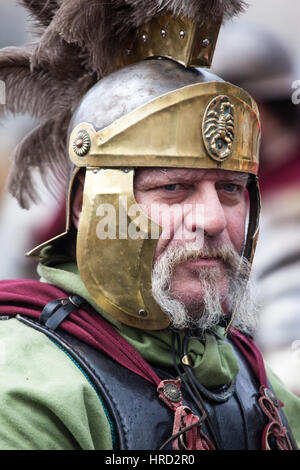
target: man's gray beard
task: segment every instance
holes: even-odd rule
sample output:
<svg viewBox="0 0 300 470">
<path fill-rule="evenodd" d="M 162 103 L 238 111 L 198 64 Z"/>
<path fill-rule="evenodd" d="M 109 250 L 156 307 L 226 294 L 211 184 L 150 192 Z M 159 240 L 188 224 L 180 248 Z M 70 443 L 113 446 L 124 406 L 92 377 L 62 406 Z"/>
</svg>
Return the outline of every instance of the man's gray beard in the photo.
<svg viewBox="0 0 300 470">
<path fill-rule="evenodd" d="M 251 267 L 250 263 L 239 255 L 231 246 L 225 245 L 219 246 L 206 244 L 202 246 L 197 242 L 167 248 L 159 259 L 155 262 L 152 273 L 152 294 L 164 312 L 169 316 L 171 324 L 175 329 L 198 328 L 205 331 L 219 324 L 224 315 L 221 304 L 226 304 L 226 311 L 232 313 L 232 326 L 242 331 L 253 334 L 257 323 L 257 309 L 252 293 L 252 284 L 249 278 Z M 184 303 L 173 296 L 170 290 L 175 266 L 187 260 L 207 257 L 220 259 L 224 264 L 226 268 L 228 287 L 228 291 L 225 298 L 221 297 L 218 288 L 218 282 L 222 274 L 220 269 L 205 267 L 196 269 L 199 276 L 199 285 L 204 293 L 201 303 L 192 300 Z"/>
</svg>

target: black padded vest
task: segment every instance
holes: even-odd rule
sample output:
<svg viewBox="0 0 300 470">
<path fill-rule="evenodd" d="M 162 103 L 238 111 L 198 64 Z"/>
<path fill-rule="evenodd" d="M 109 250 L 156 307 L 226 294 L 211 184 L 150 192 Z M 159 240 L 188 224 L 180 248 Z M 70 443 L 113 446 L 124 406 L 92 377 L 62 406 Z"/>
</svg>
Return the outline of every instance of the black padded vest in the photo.
<svg viewBox="0 0 300 470">
<path fill-rule="evenodd" d="M 117 363 L 105 354 L 91 347 L 74 337 L 69 335 L 61 330 L 53 331 L 28 318 L 17 316 L 19 320 L 45 334 L 67 351 L 88 375 L 106 404 L 107 408 L 114 423 L 118 441 L 118 449 L 125 450 L 158 450 L 172 434 L 174 414 L 158 397 L 156 386 Z M 215 446 L 221 450 L 261 450 L 262 435 L 267 422 L 258 404 L 258 384 L 244 359 L 236 349 L 240 367 L 236 382 L 236 392 L 227 402 L 219 404 L 205 400 L 206 407 L 214 426 L 214 431 L 218 437 L 219 446 L 217 447 L 205 424 L 202 429 L 210 438 Z M 184 403 L 192 409 L 195 415 L 199 413 L 195 404 L 183 389 Z M 172 377 L 169 372 L 155 370 L 162 380 Z M 281 411 L 282 422 L 287 426 L 287 421 Z M 164 449 L 172 449 L 170 442 Z"/>
</svg>

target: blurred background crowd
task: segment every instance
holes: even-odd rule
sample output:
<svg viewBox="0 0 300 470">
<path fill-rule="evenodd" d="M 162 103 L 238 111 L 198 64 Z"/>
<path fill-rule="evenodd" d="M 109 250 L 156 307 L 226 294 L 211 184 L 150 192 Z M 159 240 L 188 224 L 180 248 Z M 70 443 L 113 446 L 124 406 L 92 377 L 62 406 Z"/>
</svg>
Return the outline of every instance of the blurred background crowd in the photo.
<svg viewBox="0 0 300 470">
<path fill-rule="evenodd" d="M 256 340 L 263 351 L 265 359 L 290 390 L 300 396 L 300 30 L 299 26 L 300 3 L 293 0 L 248 0 L 249 8 L 244 15 L 226 24 L 221 31 L 213 64 L 213 71 L 229 81 L 249 91 L 258 102 L 262 121 L 262 139 L 260 180 L 262 196 L 262 210 L 261 231 L 255 259 L 253 272 L 260 317 Z M 41 202 L 27 211 L 21 210 L 8 193 L 5 186 L 13 149 L 26 133 L 34 126 L 34 122 L 26 116 L 0 118 L 0 279 L 36 277 L 35 262 L 25 258 L 23 254 L 31 248 L 63 230 L 64 203 L 57 200 L 41 187 Z M 17 46 L 33 40 L 28 19 L 24 10 L 17 6 L 16 0 L 0 0 L 0 47 Z"/>
</svg>

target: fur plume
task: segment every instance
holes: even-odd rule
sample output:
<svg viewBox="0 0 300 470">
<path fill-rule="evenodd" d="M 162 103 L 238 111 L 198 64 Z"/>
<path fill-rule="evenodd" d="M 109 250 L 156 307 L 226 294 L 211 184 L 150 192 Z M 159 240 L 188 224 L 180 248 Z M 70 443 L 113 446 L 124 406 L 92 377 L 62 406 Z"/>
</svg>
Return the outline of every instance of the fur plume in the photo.
<svg viewBox="0 0 300 470">
<path fill-rule="evenodd" d="M 227 18 L 239 13 L 244 9 L 246 3 L 242 0 L 18 0 L 28 10 L 41 35 L 39 42 L 22 48 L 7 48 L 0 51 L 0 79 L 6 82 L 7 100 L 6 110 L 15 113 L 28 113 L 41 121 L 41 125 L 19 144 L 14 157 L 14 170 L 10 179 L 11 191 L 23 207 L 28 207 L 30 200 L 38 200 L 30 174 L 31 168 L 38 168 L 45 181 L 50 169 L 55 176 L 48 185 L 55 191 L 54 183 L 67 167 L 66 142 L 68 126 L 72 110 L 86 92 L 97 80 L 114 70 L 114 60 L 125 44 L 129 44 L 139 28 L 154 16 L 168 12 L 177 15 L 181 14 L 204 21 L 213 16 Z"/>
<path fill-rule="evenodd" d="M 173 15 L 177 15 L 181 14 L 188 17 L 195 18 L 200 18 L 204 21 L 213 17 L 219 17 L 223 16 L 226 19 L 238 14 L 242 12 L 246 6 L 246 2 L 242 0 L 191 0 L 187 1 L 177 0 L 154 0 L 150 2 L 146 2 L 142 0 L 128 0 L 126 3 L 130 5 L 134 10 L 134 15 L 137 21 L 139 16 L 145 15 L 150 18 L 157 14 L 168 12 L 172 13 Z"/>
<path fill-rule="evenodd" d="M 53 55 L 53 51 L 57 50 L 56 57 L 66 55 L 66 43 L 78 45 L 87 60 L 85 64 L 91 70 L 96 71 L 99 78 L 113 70 L 114 60 L 120 50 L 124 49 L 124 44 L 129 44 L 140 26 L 146 23 L 156 15 L 168 12 L 176 15 L 180 14 L 205 21 L 209 18 L 222 16 L 226 18 L 231 17 L 241 12 L 245 7 L 245 2 L 241 0 L 191 0 L 187 1 L 177 0 L 115 0 L 108 2 L 104 0 L 62 0 L 61 6 L 57 11 L 50 25 L 42 37 L 39 50 L 49 51 L 48 58 L 50 66 L 58 66 L 58 62 Z M 38 50 L 35 56 L 35 67 L 41 66 L 42 62 Z"/>
<path fill-rule="evenodd" d="M 61 121 L 48 121 L 35 129 L 20 142 L 15 151 L 13 165 L 10 174 L 8 183 L 11 193 L 19 202 L 22 208 L 29 209 L 31 202 L 38 202 L 39 198 L 34 185 L 34 170 L 38 170 L 47 189 L 56 197 L 58 189 L 63 189 L 66 178 L 68 167 L 68 160 L 66 157 L 66 143 L 64 138 L 66 135 L 68 122 L 70 118 L 69 114 L 66 114 Z M 57 142 L 57 136 L 62 135 Z M 43 154 L 43 159 L 39 158 Z"/>
<path fill-rule="evenodd" d="M 75 81 L 67 79 L 63 81 L 56 78 L 52 71 L 31 71 L 31 62 L 32 52 L 35 48 L 34 44 L 23 48 L 11 47 L 0 50 L 0 79 L 6 83 L 6 110 L 15 113 L 28 113 L 32 116 L 38 119 L 54 119 L 73 104 L 73 100 L 80 98 L 81 94 Z"/>
<path fill-rule="evenodd" d="M 60 0 L 19 0 L 20 5 L 24 6 L 28 10 L 36 25 L 42 27 L 47 27 L 50 23 L 56 11 L 59 7 L 61 2 Z"/>
<path fill-rule="evenodd" d="M 17 147 L 13 156 L 13 166 L 9 183 L 10 190 L 23 208 L 28 208 L 30 200 L 37 202 L 38 198 L 35 192 L 30 171 L 34 168 L 39 170 L 45 182 L 48 176 L 55 173 L 57 184 L 53 181 L 47 186 L 55 192 L 68 173 L 69 160 L 66 153 L 67 132 L 73 105 L 77 104 L 86 91 L 93 85 L 95 80 L 93 76 L 87 75 L 77 81 L 73 79 L 60 80 L 51 71 L 31 71 L 31 56 L 35 46 L 31 45 L 23 48 L 10 47 L 0 51 L 0 79 L 6 83 L 6 110 L 15 114 L 20 113 L 28 113 L 42 123 L 40 127 L 36 129 L 23 140 Z"/>
</svg>

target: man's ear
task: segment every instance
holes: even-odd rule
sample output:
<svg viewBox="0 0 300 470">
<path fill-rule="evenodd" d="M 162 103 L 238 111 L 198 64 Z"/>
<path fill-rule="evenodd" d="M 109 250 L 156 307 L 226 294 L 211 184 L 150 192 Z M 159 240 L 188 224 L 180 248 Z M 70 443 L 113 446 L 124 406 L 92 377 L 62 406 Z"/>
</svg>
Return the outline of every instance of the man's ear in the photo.
<svg viewBox="0 0 300 470">
<path fill-rule="evenodd" d="M 71 215 L 73 224 L 76 229 L 78 229 L 82 208 L 83 196 L 84 182 L 85 178 L 85 174 L 79 171 L 74 182 L 73 196 L 72 200 L 71 209 Z"/>
</svg>

